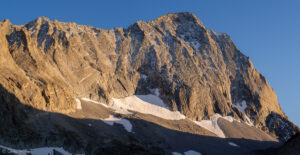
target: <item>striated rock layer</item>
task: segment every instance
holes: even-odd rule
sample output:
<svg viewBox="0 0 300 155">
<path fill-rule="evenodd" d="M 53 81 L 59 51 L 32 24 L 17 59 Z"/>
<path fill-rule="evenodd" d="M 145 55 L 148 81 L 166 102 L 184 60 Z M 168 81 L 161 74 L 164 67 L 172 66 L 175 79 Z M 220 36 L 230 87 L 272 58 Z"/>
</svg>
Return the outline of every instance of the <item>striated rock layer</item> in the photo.
<svg viewBox="0 0 300 155">
<path fill-rule="evenodd" d="M 243 120 L 272 135 L 282 141 L 286 141 L 290 136 L 299 130 L 294 124 L 290 122 L 280 107 L 275 93 L 266 80 L 253 66 L 251 61 L 235 47 L 229 36 L 223 33 L 220 34 L 206 28 L 196 16 L 190 13 L 176 13 L 162 16 L 155 20 L 146 22 L 139 21 L 127 28 L 117 28 L 109 30 L 104 30 L 93 27 L 55 21 L 51 21 L 45 17 L 41 17 L 24 25 L 13 25 L 7 20 L 0 22 L 0 85 L 10 93 L 15 95 L 21 103 L 42 110 L 63 113 L 75 112 L 76 106 L 75 99 L 84 97 L 110 104 L 113 102 L 112 98 L 121 98 L 135 94 L 145 94 L 154 93 L 158 89 L 161 97 L 173 110 L 177 110 L 191 119 L 196 120 L 209 119 L 216 113 L 226 116 L 230 115 L 238 119 Z M 0 99 L 0 103 L 9 105 L 14 101 L 2 95 Z M 7 115 L 2 117 L 11 118 Z"/>
</svg>

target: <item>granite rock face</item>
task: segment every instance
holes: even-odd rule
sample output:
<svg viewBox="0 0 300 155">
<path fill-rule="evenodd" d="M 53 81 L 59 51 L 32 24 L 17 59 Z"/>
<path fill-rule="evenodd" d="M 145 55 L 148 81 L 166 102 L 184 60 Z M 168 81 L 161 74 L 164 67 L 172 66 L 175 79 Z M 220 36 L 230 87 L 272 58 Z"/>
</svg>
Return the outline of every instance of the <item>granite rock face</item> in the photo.
<svg viewBox="0 0 300 155">
<path fill-rule="evenodd" d="M 111 104 L 113 98 L 120 98 L 136 94 L 149 94 L 159 90 L 160 97 L 174 110 L 178 110 L 189 118 L 195 120 L 210 119 L 216 112 L 224 116 L 229 115 L 246 122 L 284 141 L 299 130 L 295 125 L 289 121 L 279 104 L 275 93 L 266 80 L 253 66 L 251 60 L 237 49 L 227 34 L 215 32 L 206 28 L 196 16 L 190 13 L 175 13 L 162 16 L 152 21 L 145 22 L 139 21 L 127 28 L 117 28 L 109 30 L 104 30 L 88 26 L 52 21 L 44 17 L 39 18 L 24 25 L 13 25 L 7 20 L 0 22 L 0 85 L 9 92 L 17 97 L 21 103 L 42 110 L 63 113 L 75 112 L 76 106 L 75 99 L 85 97 Z M 3 104 L 10 104 L 15 101 L 6 100 Z"/>
</svg>

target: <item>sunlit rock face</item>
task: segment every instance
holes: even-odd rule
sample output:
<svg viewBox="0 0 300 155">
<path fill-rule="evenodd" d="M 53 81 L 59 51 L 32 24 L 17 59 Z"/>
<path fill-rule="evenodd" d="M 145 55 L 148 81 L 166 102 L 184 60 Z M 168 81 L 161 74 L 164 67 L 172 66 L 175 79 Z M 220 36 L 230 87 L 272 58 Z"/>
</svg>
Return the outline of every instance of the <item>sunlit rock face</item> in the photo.
<svg viewBox="0 0 300 155">
<path fill-rule="evenodd" d="M 197 121 L 204 119 L 209 119 L 217 113 L 226 116 L 230 115 L 239 120 L 244 121 L 284 141 L 299 129 L 289 121 L 278 103 L 276 95 L 265 79 L 253 66 L 249 58 L 238 50 L 227 34 L 215 32 L 206 28 L 196 16 L 190 13 L 175 13 L 162 16 L 152 21 L 145 22 L 139 21 L 127 28 L 117 28 L 109 30 L 104 30 L 88 26 L 52 21 L 44 17 L 39 18 L 24 25 L 13 25 L 7 20 L 0 22 L 0 83 L 4 89 L 16 96 L 21 103 L 42 110 L 63 113 L 75 112 L 76 106 L 76 98 L 88 98 L 108 104 L 112 103 L 114 98 L 122 98 L 136 94 L 154 94 L 159 90 L 159 95 L 168 106 L 175 111 L 179 111 L 188 118 Z M 1 103 L 9 104 L 13 101 L 4 97 L 0 99 Z"/>
</svg>

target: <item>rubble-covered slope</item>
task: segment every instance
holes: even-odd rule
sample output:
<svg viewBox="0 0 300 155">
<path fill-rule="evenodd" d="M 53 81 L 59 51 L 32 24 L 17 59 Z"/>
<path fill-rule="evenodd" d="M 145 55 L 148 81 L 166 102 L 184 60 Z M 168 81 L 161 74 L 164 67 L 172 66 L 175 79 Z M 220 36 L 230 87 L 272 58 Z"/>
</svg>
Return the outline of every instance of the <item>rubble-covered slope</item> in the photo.
<svg viewBox="0 0 300 155">
<path fill-rule="evenodd" d="M 176 13 L 162 16 L 155 20 L 146 22 L 139 21 L 127 28 L 117 28 L 109 30 L 104 30 L 93 27 L 55 21 L 51 21 L 45 17 L 41 17 L 24 25 L 13 25 L 7 20 L 0 22 L 0 85 L 19 99 L 21 103 L 42 110 L 63 113 L 75 112 L 76 106 L 75 99 L 84 97 L 110 104 L 114 102 L 111 98 L 122 98 L 136 94 L 155 94 L 155 90 L 159 90 L 161 98 L 174 110 L 178 110 L 184 115 L 193 120 L 209 119 L 217 113 L 225 116 L 229 115 L 253 125 L 269 133 L 283 141 L 287 139 L 299 129 L 289 121 L 280 107 L 275 93 L 266 80 L 253 66 L 249 58 L 241 53 L 235 46 L 228 35 L 217 33 L 204 27 L 200 20 L 191 13 Z M 6 100 L 5 105 L 13 101 Z"/>
</svg>

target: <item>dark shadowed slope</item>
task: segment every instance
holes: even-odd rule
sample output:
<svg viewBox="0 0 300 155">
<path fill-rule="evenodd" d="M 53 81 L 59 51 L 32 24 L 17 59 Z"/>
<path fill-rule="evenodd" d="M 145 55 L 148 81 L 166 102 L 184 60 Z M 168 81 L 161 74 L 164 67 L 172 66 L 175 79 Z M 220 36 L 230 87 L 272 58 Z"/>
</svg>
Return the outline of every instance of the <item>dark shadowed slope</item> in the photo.
<svg viewBox="0 0 300 155">
<path fill-rule="evenodd" d="M 276 148 L 268 149 L 266 152 L 265 150 L 266 154 L 275 155 L 299 155 L 300 153 L 300 133 L 296 133 L 298 134 L 293 135 L 284 145 L 278 148 Z"/>
<path fill-rule="evenodd" d="M 7 113 L 19 113 L 24 115 L 2 115 L 0 124 L 5 124 L 6 128 L 1 128 L 1 138 L 2 144 L 8 146 L 16 148 L 32 148 L 50 146 L 54 146 L 63 147 L 71 152 L 75 152 L 79 153 L 83 151 L 88 154 L 129 154 L 133 153 L 164 154 L 169 154 L 173 152 L 185 152 L 191 150 L 206 154 L 258 154 L 252 150 L 260 149 L 264 149 L 269 147 L 279 145 L 275 142 L 269 141 L 260 141 L 236 138 L 230 138 L 226 139 L 173 130 L 139 118 L 140 117 L 154 117 L 152 116 L 145 116 L 138 114 L 126 117 L 121 115 L 119 117 L 129 120 L 132 125 L 132 132 L 127 132 L 122 125 L 116 124 L 112 126 L 105 123 L 100 119 L 106 118 L 112 112 L 102 106 L 87 102 L 82 104 L 82 110 L 69 114 L 74 117 L 57 113 L 41 111 L 22 104 L 18 100 L 14 95 L 9 93 L 1 86 L 1 109 L 6 108 Z M 7 104 L 8 99 L 10 101 L 15 100 L 14 104 Z M 228 144 L 233 142 L 237 147 Z M 187 126 L 183 123 L 179 123 L 178 125 Z M 202 129 L 198 129 L 203 132 L 207 132 Z"/>
</svg>

